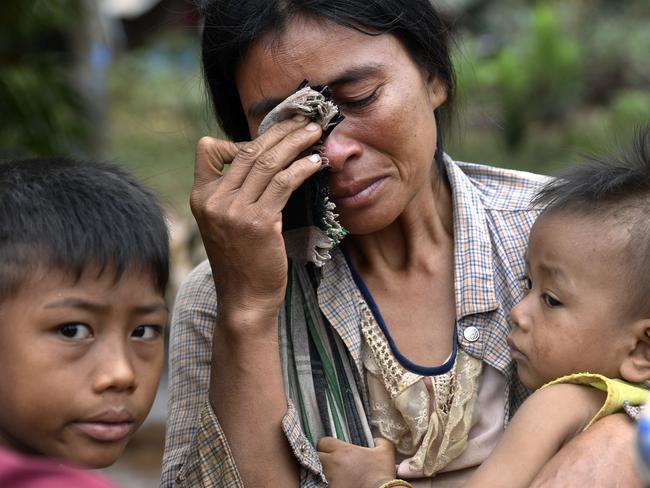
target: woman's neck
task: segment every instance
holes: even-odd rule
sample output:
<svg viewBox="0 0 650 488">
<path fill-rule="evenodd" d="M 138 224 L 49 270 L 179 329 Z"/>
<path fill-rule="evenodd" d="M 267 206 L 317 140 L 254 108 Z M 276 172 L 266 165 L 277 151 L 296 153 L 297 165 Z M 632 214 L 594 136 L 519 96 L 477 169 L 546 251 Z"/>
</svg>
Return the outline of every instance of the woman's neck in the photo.
<svg viewBox="0 0 650 488">
<path fill-rule="evenodd" d="M 426 271 L 437 267 L 432 262 L 439 253 L 447 253 L 449 246 L 453 246 L 453 217 L 451 192 L 445 182 L 433 175 L 434 180 L 415 196 L 401 215 L 389 226 L 375 233 L 364 235 L 351 235 L 344 242 L 346 253 L 361 274 L 370 273 L 377 275 L 400 273 L 407 273 L 411 270 Z"/>
</svg>

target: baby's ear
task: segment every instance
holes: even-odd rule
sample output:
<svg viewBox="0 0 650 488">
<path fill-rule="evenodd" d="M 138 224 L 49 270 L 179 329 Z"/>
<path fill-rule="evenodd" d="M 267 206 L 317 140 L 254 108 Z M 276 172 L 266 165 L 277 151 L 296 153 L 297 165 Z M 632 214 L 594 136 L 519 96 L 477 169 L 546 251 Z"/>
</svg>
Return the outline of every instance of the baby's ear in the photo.
<svg viewBox="0 0 650 488">
<path fill-rule="evenodd" d="M 632 328 L 630 333 L 634 335 L 635 346 L 628 354 L 621 365 L 620 370 L 620 377 L 625 380 L 632 383 L 642 383 L 646 381 L 650 381 L 650 319 L 642 319 L 631 325 Z"/>
</svg>

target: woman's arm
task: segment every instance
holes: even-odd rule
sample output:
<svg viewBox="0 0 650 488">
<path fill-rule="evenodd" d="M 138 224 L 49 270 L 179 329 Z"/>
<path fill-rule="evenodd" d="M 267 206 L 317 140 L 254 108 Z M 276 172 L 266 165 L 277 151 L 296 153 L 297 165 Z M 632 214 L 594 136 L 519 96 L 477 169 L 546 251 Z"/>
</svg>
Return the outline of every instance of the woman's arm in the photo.
<svg viewBox="0 0 650 488">
<path fill-rule="evenodd" d="M 587 430 L 571 440 L 546 464 L 531 484 L 531 488 L 557 488 L 583 486 L 599 488 L 619 487 L 632 488 L 644 488 L 635 465 L 634 454 L 634 438 L 635 432 L 634 423 L 625 413 L 610 415 L 598 421 Z"/>
<path fill-rule="evenodd" d="M 495 449 L 470 480 L 467 487 L 523 488 L 529 486 L 537 474 L 567 441 L 579 433 L 597 412 L 605 399 L 605 393 L 590 387 L 570 384 L 557 384 L 536 391 L 520 408 L 508 426 L 501 440 Z"/>
<path fill-rule="evenodd" d="M 287 409 L 278 343 L 278 314 L 283 301 L 287 280 L 287 261 L 282 234 L 282 210 L 292 192 L 320 167 L 319 159 L 304 158 L 294 161 L 302 151 L 317 142 L 321 133 L 320 126 L 309 131 L 306 118 L 289 119 L 277 124 L 252 142 L 237 145 L 227 141 L 205 138 L 198 144 L 194 186 L 191 198 L 191 207 L 201 233 L 213 274 L 219 306 L 212 348 L 209 400 L 225 433 L 245 486 L 298 486 L 298 466 L 280 424 Z M 228 171 L 223 172 L 224 164 L 230 164 Z"/>
<path fill-rule="evenodd" d="M 208 263 L 204 262 L 198 266 L 183 280 L 175 300 L 170 329 L 169 348 L 169 408 L 166 425 L 165 447 L 162 466 L 161 488 L 207 486 L 214 484 L 212 480 L 220 480 L 221 486 L 233 488 L 242 486 L 241 478 L 224 434 L 208 402 L 212 348 L 212 339 L 216 322 L 217 300 L 211 271 Z"/>
</svg>

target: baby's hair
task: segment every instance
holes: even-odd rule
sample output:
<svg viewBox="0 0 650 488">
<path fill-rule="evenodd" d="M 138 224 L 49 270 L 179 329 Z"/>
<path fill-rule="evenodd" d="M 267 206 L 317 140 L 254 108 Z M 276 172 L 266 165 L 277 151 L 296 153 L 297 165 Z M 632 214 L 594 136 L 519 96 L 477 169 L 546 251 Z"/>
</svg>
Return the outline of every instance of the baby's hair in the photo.
<svg viewBox="0 0 650 488">
<path fill-rule="evenodd" d="M 567 170 L 543 187 L 532 202 L 535 207 L 543 208 L 540 218 L 551 215 L 566 214 L 589 218 L 603 226 L 612 225 L 625 226 L 629 232 L 629 240 L 623 254 L 628 270 L 627 276 L 635 305 L 643 314 L 650 314 L 650 302 L 648 298 L 650 291 L 650 124 L 638 130 L 630 147 L 608 157 L 591 157 L 586 163 Z"/>
<path fill-rule="evenodd" d="M 113 163 L 80 161 L 60 158 L 39 158 L 22 160 L 0 161 L 0 302 L 14 295 L 30 274 L 40 267 L 55 268 L 78 280 L 88 267 L 96 267 L 100 275 L 104 272 L 112 272 L 116 281 L 131 267 L 150 274 L 156 288 L 164 294 L 169 275 L 169 253 L 168 232 L 163 213 L 152 193 L 122 168 Z"/>
</svg>

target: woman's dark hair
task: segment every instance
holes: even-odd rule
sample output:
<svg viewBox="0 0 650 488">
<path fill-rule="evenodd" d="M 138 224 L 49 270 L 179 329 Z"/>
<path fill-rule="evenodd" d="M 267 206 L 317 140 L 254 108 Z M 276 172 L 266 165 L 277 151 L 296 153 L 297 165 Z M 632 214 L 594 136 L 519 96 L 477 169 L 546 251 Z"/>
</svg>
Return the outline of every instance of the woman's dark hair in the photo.
<svg viewBox="0 0 650 488">
<path fill-rule="evenodd" d="M 0 302 L 19 290 L 29 273 L 41 266 L 60 270 L 78 280 L 86 269 L 96 266 L 100 274 L 107 270 L 113 273 L 116 282 L 127 269 L 136 268 L 150 274 L 156 288 L 164 293 L 168 281 L 169 255 L 168 233 L 163 213 L 153 194 L 123 169 L 113 163 L 97 163 L 64 159 L 43 158 L 12 161 L 0 161 Z"/>
<path fill-rule="evenodd" d="M 204 26 L 202 41 L 202 57 L 204 73 L 215 114 L 225 134 L 234 140 L 245 140 L 250 138 L 249 130 L 235 82 L 235 72 L 251 45 L 267 34 L 281 35 L 291 20 L 300 16 L 327 20 L 371 35 L 391 33 L 401 41 L 414 62 L 447 85 L 449 107 L 454 91 L 454 74 L 449 49 L 449 34 L 447 26 L 435 10 L 430 0 L 205 0 L 203 4 Z"/>
</svg>

